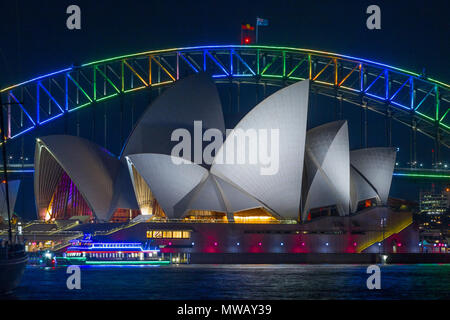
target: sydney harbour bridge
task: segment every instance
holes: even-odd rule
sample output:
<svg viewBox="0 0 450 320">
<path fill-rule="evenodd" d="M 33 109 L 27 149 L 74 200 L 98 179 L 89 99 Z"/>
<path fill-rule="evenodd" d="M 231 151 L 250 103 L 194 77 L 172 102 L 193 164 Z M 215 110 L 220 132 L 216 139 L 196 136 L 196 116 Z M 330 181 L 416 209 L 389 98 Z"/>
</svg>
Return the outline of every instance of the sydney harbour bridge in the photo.
<svg viewBox="0 0 450 320">
<path fill-rule="evenodd" d="M 343 105 L 353 105 L 359 124 L 359 147 L 371 147 L 369 142 L 370 130 L 373 121 L 383 122 L 382 127 L 376 134 L 382 138 L 385 146 L 394 146 L 393 139 L 399 124 L 407 134 L 402 136 L 407 146 L 407 160 L 394 171 L 397 176 L 440 181 L 450 180 L 450 173 L 444 160 L 450 146 L 450 85 L 417 73 L 380 63 L 335 53 L 296 48 L 254 45 L 230 45 L 226 46 L 204 46 L 158 50 L 125 55 L 73 66 L 15 84 L 1 89 L 7 142 L 11 146 L 7 151 L 15 153 L 9 156 L 9 171 L 22 174 L 33 173 L 34 139 L 48 127 L 52 127 L 51 134 L 89 135 L 89 131 L 93 140 L 98 140 L 109 150 L 107 136 L 115 135 L 118 145 L 122 146 L 129 132 L 125 123 L 130 123 L 129 130 L 137 119 L 132 101 L 140 94 L 158 95 L 164 87 L 190 74 L 201 72 L 208 72 L 220 87 L 229 87 L 229 93 L 238 109 L 244 92 L 254 92 L 257 103 L 274 90 L 301 80 L 308 79 L 312 81 L 310 108 L 318 108 L 316 96 L 331 98 L 335 119 L 343 119 Z M 417 157 L 423 152 L 418 141 L 425 136 L 432 151 L 432 163 L 424 166 Z M 113 110 L 111 103 L 115 105 L 117 116 L 113 122 L 107 113 Z M 92 112 L 91 120 L 87 121 L 79 114 Z M 373 120 L 372 114 L 377 114 L 377 120 Z M 102 137 L 98 138 L 99 129 Z"/>
</svg>

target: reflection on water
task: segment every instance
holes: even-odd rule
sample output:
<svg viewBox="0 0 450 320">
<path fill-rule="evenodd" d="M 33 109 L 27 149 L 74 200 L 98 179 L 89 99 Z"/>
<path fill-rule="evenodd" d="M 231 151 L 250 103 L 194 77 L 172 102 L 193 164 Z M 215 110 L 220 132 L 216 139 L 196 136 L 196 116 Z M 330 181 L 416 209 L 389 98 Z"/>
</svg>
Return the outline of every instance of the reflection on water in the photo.
<svg viewBox="0 0 450 320">
<path fill-rule="evenodd" d="M 450 299 L 450 265 L 387 265 L 381 267 L 381 290 L 367 290 L 366 281 L 369 276 L 366 272 L 367 265 L 199 265 L 161 266 L 81 266 L 81 290 L 67 290 L 66 285 L 67 275 L 65 267 L 49 268 L 27 267 L 21 285 L 11 298 L 22 299 L 232 299 Z"/>
</svg>

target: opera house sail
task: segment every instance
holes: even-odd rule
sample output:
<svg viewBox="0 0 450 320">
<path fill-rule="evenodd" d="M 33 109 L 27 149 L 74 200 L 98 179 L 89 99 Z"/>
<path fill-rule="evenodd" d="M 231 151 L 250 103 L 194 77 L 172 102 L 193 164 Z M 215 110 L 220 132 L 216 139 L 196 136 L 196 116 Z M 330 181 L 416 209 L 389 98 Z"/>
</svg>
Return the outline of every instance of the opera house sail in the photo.
<svg viewBox="0 0 450 320">
<path fill-rule="evenodd" d="M 217 154 L 216 159 L 220 159 L 221 163 L 216 160 L 210 171 L 215 175 L 242 189 L 257 200 L 264 204 L 265 208 L 278 217 L 285 219 L 298 220 L 300 212 L 301 181 L 303 166 L 306 127 L 308 107 L 309 81 L 303 81 L 284 88 L 264 100 L 250 111 L 237 125 L 228 136 L 223 146 Z M 229 163 L 225 160 L 240 152 L 249 155 L 270 149 L 278 154 L 276 172 L 269 172 L 265 174 L 264 169 L 268 170 L 262 161 L 256 161 L 252 163 L 248 161 Z M 278 133 L 278 141 L 272 145 L 260 145 L 254 149 L 242 139 L 237 139 L 238 135 L 249 130 L 255 130 L 269 133 L 273 130 Z M 259 141 L 267 140 L 269 144 L 270 140 L 258 135 Z"/>
<path fill-rule="evenodd" d="M 367 148 L 365 149 L 355 150 L 350 152 L 351 173 L 350 175 L 352 183 L 352 195 L 351 204 L 352 212 L 355 212 L 359 201 L 374 198 L 380 203 L 386 206 L 392 179 L 392 175 L 396 160 L 396 148 Z"/>
<path fill-rule="evenodd" d="M 308 131 L 306 135 L 306 155 L 305 167 L 306 171 L 304 177 L 305 180 L 303 202 L 304 202 L 302 220 L 304 221 L 312 208 L 320 208 L 335 205 L 340 216 L 348 215 L 349 211 L 350 189 L 350 168 L 349 151 L 348 128 L 346 121 L 336 121 L 319 126 Z"/>
<path fill-rule="evenodd" d="M 128 173 L 124 175 L 121 171 L 128 169 L 116 158 L 103 149 L 89 141 L 82 138 L 71 136 L 62 136 L 56 135 L 37 139 L 35 153 L 35 173 L 34 182 L 36 205 L 40 219 L 67 219 L 73 216 L 89 216 L 100 221 L 108 221 L 115 211 L 120 208 L 137 209 L 136 201 L 132 192 L 132 187 Z"/>
</svg>

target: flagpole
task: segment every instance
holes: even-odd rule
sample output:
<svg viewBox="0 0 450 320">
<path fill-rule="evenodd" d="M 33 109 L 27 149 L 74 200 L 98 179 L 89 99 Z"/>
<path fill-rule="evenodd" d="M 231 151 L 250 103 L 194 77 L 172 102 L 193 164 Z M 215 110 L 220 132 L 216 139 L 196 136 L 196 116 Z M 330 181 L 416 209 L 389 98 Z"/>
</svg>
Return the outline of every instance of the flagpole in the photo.
<svg viewBox="0 0 450 320">
<path fill-rule="evenodd" d="M 256 42 L 254 43 L 258 44 L 258 16 L 256 19 Z"/>
<path fill-rule="evenodd" d="M 11 218 L 10 207 L 9 190 L 7 170 L 7 160 L 6 143 L 6 139 L 4 125 L 3 102 L 2 104 L 1 93 L 0 95 L 0 122 L 1 138 L 2 146 L 3 164 L 5 191 L 6 205 L 7 209 L 8 221 L 8 227 L 9 243 L 12 244 L 12 233 Z"/>
</svg>

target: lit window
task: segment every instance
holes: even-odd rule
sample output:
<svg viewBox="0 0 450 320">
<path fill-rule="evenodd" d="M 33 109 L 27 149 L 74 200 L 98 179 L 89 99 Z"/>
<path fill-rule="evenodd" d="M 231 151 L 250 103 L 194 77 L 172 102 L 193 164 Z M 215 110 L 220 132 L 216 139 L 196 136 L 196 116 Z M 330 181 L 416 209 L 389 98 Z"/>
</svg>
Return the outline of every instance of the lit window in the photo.
<svg viewBox="0 0 450 320">
<path fill-rule="evenodd" d="M 182 237 L 186 239 L 190 238 L 190 232 L 188 231 L 183 231 L 183 236 Z"/>
<path fill-rule="evenodd" d="M 153 231 L 153 238 L 162 238 L 162 231 Z"/>
<path fill-rule="evenodd" d="M 163 231 L 163 238 L 172 238 L 172 231 Z"/>
<path fill-rule="evenodd" d="M 172 235 L 172 239 L 173 238 L 179 239 L 182 238 L 182 232 L 180 231 L 173 231 Z"/>
</svg>

